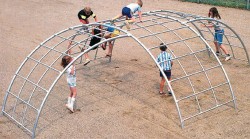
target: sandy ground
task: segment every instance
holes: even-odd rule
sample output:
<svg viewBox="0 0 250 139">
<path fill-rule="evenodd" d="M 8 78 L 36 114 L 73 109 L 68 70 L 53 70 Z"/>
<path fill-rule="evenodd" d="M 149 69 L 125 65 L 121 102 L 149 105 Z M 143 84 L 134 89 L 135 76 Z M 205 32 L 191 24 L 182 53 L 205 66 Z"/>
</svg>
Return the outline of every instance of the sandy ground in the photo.
<svg viewBox="0 0 250 139">
<path fill-rule="evenodd" d="M 235 139 L 250 138 L 250 112 L 249 89 L 250 91 L 249 76 L 250 68 L 245 62 L 233 61 L 224 64 L 237 98 L 237 102 L 238 110 L 236 111 L 231 107 L 213 111 L 188 122 L 183 130 L 181 129 L 173 100 L 169 97 L 164 97 L 157 95 L 159 78 L 153 75 L 159 71 L 150 72 L 151 69 L 143 58 L 145 56 L 131 56 L 127 51 L 132 49 L 121 48 L 114 50 L 114 53 L 120 53 L 119 57 L 115 55 L 111 64 L 101 60 L 101 64 L 92 64 L 87 68 L 78 68 L 79 74 L 84 74 L 83 79 L 77 84 L 82 84 L 78 89 L 78 103 L 80 111 L 70 115 L 67 110 L 62 106 L 67 95 L 68 88 L 64 83 L 64 78 L 60 83 L 65 85 L 63 87 L 57 86 L 55 92 L 60 91 L 64 94 L 56 93 L 50 97 L 59 99 L 58 103 L 53 101 L 47 103 L 52 103 L 56 105 L 57 113 L 47 114 L 42 115 L 41 124 L 46 124 L 45 128 L 40 129 L 36 138 L 230 138 Z M 11 1 L 1 0 L 0 11 L 0 49 L 1 53 L 0 82 L 0 97 L 1 103 L 10 82 L 16 70 L 27 55 L 39 44 L 44 40 L 53 34 L 66 28 L 80 24 L 75 14 L 86 5 L 90 5 L 97 15 L 99 20 L 109 19 L 119 13 L 121 7 L 132 1 L 126 0 L 121 1 L 113 0 L 86 0 L 82 1 L 78 0 L 71 1 L 61 0 L 47 0 L 43 1 L 39 0 L 15 0 Z M 243 10 L 219 7 L 220 12 L 224 22 L 233 28 L 239 34 L 246 45 L 248 52 L 250 52 L 250 31 L 249 27 L 250 17 L 250 12 Z M 190 3 L 186 3 L 173 0 L 148 0 L 144 2 L 143 11 L 157 10 L 161 9 L 179 11 L 194 14 L 206 16 L 208 9 L 212 6 Z M 30 138 L 27 134 L 5 117 L 0 117 L 0 138 Z M 138 52 L 134 48 L 133 53 Z M 79 88 L 84 87 L 86 90 Z"/>
</svg>

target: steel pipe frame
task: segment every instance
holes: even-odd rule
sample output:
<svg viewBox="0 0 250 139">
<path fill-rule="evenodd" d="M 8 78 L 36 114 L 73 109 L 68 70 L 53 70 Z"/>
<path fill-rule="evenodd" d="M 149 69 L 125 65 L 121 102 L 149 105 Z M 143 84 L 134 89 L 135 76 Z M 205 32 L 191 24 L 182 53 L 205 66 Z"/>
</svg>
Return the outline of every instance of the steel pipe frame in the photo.
<svg viewBox="0 0 250 139">
<path fill-rule="evenodd" d="M 218 22 L 233 32 L 233 33 L 236 37 L 237 38 L 238 38 L 240 42 L 243 47 L 244 51 L 245 51 L 248 63 L 249 65 L 250 63 L 250 59 L 246 48 L 245 45 L 242 40 L 236 32 L 230 27 L 224 23 L 220 21 L 210 18 L 204 17 L 205 16 L 200 16 L 189 14 L 184 13 L 182 12 L 178 12 L 167 10 L 157 10 L 153 11 L 149 11 L 152 13 L 156 13 L 158 12 L 163 13 L 167 14 L 165 13 L 170 13 L 175 14 L 181 17 L 183 17 L 182 19 L 186 18 L 187 17 L 191 17 L 194 19 L 186 19 L 187 21 L 182 23 L 186 24 L 189 23 L 190 23 L 195 26 L 195 27 L 203 37 L 204 38 L 206 37 L 201 33 L 201 29 L 197 27 L 197 26 L 193 23 L 197 21 L 203 24 L 205 23 L 200 21 L 204 20 L 209 21 L 214 21 Z M 224 35 L 227 40 L 229 45 L 232 48 L 230 48 L 232 51 L 233 52 L 232 46 L 230 42 L 227 37 L 229 35 Z M 208 28 L 211 34 L 213 35 L 213 32 Z M 237 58 L 233 57 L 236 59 L 239 59 Z M 239 48 L 241 48 L 240 46 Z M 243 61 L 245 61 L 244 59 Z"/>
<path fill-rule="evenodd" d="M 207 79 L 211 89 L 212 86 L 207 74 L 206 74 L 205 70 L 203 66 L 199 60 L 196 56 L 195 54 L 188 44 L 184 41 L 186 40 L 184 39 L 178 35 L 174 30 L 173 33 L 179 38 L 181 39 L 179 40 L 183 40 L 183 42 L 189 49 L 192 53 L 194 53 L 194 55 L 200 66 L 203 70 L 203 71 L 205 74 Z M 190 77 L 187 77 L 189 82 L 194 94 L 195 94 L 195 92 L 195 90 L 191 81 L 189 78 Z M 199 110 L 200 112 L 201 110 L 201 109 L 197 96 L 195 95 L 195 97 Z M 213 88 L 212 91 L 215 101 L 216 104 L 218 104 L 218 102 L 215 95 Z M 181 118 L 180 119 L 182 127 L 184 126 L 184 125 L 183 121 L 184 122 L 181 115 L 180 116 Z M 193 31 L 190 27 L 188 28 L 200 37 L 198 33 L 194 32 L 194 29 Z M 183 67 L 180 61 L 179 63 L 181 67 Z M 185 69 L 183 69 L 184 72 L 187 76 L 187 72 L 186 74 Z M 176 104 L 177 105 L 178 105 L 177 102 L 179 101 L 175 100 Z M 181 24 L 182 24 L 181 21 L 177 21 Z M 161 25 L 167 28 L 169 28 L 164 25 Z M 163 16 L 161 15 L 156 15 L 159 16 Z"/>
<path fill-rule="evenodd" d="M 85 51 L 79 54 L 67 67 L 63 69 L 51 85 L 50 87 L 40 106 L 40 109 L 38 109 L 38 113 L 36 117 L 36 122 L 35 120 L 34 126 L 32 132 L 32 138 L 36 137 L 35 136 L 35 133 L 39 118 L 40 114 L 47 99 L 47 98 L 57 82 L 63 74 L 67 69 L 70 66 L 78 59 L 84 54 L 88 52 L 93 48 L 101 44 L 102 43 L 115 40 L 121 38 L 127 37 L 131 37 L 141 45 L 148 53 L 157 65 L 161 72 L 163 72 L 158 63 L 155 59 L 153 55 L 151 54 L 149 48 L 148 50 L 144 44 L 140 42 L 140 40 L 128 32 L 115 27 L 113 27 L 124 33 L 126 35 L 123 35 L 108 39 L 99 43 L 94 45 L 95 46 L 90 47 Z M 3 105 L 2 112 L 3 113 L 18 123 L 25 129 L 28 131 L 27 128 L 17 121 L 10 115 L 6 112 L 5 111 L 6 102 L 12 86 L 18 74 L 28 60 L 31 55 L 35 53 L 42 45 L 38 45 L 26 58 L 19 67 L 16 72 L 8 88 L 8 90 L 5 96 Z M 41 44 L 43 44 L 49 41 L 59 34 L 61 34 L 62 33 L 78 27 L 82 27 L 84 25 L 78 25 L 62 31 L 52 36 L 46 40 Z M 227 80 L 230 87 L 230 90 L 233 97 L 233 101 L 235 106 L 236 107 L 234 95 L 232 91 L 231 85 L 227 76 L 228 75 L 225 75 Z M 88 26 L 99 25 L 103 25 L 99 23 L 96 23 L 87 25 Z M 201 37 L 200 37 L 204 43 L 208 45 L 209 46 L 205 40 Z M 224 73 L 225 74 L 226 74 L 224 68 L 223 68 L 221 63 L 219 62 L 221 66 Z M 175 21 L 180 22 L 180 21 L 177 20 L 173 18 L 169 18 L 172 19 Z M 173 97 L 176 102 L 176 98 L 174 94 L 173 93 Z M 173 90 L 171 86 L 169 85 L 172 92 L 173 92 Z M 184 23 L 182 22 L 180 23 L 185 24 L 189 23 L 188 22 Z M 166 80 L 166 77 L 164 73 L 163 75 Z M 157 37 L 158 37 L 157 34 L 153 34 Z M 183 121 L 187 120 L 186 119 L 180 120 Z M 196 20 L 192 20 L 193 23 Z M 218 62 L 218 58 L 215 56 L 217 60 Z M 178 109 L 178 105 L 177 107 L 177 111 L 179 111 Z M 199 35 L 197 32 L 195 33 L 198 35 Z M 214 55 L 216 54 L 212 51 Z M 181 123 L 183 128 L 183 125 L 181 121 Z M 147 13 L 146 13 L 146 14 L 150 15 Z M 196 31 L 194 30 L 193 30 L 194 32 Z M 60 54 L 63 55 L 63 53 Z M 56 62 L 58 60 L 57 58 Z M 168 84 L 170 83 L 168 82 L 167 82 Z M 37 85 L 36 85 L 37 87 L 39 86 Z M 27 105 L 29 104 L 28 102 Z M 180 116 L 180 111 L 179 114 Z"/>
</svg>

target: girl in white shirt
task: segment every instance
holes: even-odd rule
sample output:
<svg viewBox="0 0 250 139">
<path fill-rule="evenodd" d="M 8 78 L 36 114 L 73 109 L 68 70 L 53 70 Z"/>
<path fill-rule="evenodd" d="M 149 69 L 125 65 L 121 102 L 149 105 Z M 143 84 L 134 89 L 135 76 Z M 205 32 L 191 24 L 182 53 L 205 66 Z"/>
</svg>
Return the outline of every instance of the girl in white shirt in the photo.
<svg viewBox="0 0 250 139">
<path fill-rule="evenodd" d="M 76 76 L 75 65 L 73 64 L 66 70 L 67 76 L 67 82 L 69 86 L 70 90 L 70 94 L 68 98 L 68 103 L 67 101 L 66 107 L 72 112 L 74 112 L 74 104 L 77 93 L 76 88 Z M 61 66 L 63 66 L 63 68 L 67 67 L 68 64 L 72 61 L 73 61 L 73 58 L 67 55 L 63 57 L 61 62 Z"/>
</svg>

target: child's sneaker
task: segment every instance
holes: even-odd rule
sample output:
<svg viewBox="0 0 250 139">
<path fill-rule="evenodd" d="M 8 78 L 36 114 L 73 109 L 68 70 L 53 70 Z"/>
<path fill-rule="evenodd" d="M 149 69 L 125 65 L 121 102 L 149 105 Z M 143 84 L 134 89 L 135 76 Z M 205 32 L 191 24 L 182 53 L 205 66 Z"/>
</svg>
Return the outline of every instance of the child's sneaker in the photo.
<svg viewBox="0 0 250 139">
<path fill-rule="evenodd" d="M 123 23 L 125 23 L 127 29 L 128 29 L 129 31 L 130 27 L 128 20 L 127 20 Z"/>
<path fill-rule="evenodd" d="M 220 54 L 217 50 L 216 55 L 217 56 L 221 55 Z"/>
<path fill-rule="evenodd" d="M 69 104 L 66 105 L 68 109 L 72 112 L 74 112 L 74 110 L 73 105 L 67 105 Z"/>
<path fill-rule="evenodd" d="M 225 59 L 225 61 L 227 61 L 231 59 L 231 55 L 229 54 L 228 53 Z"/>
<path fill-rule="evenodd" d="M 90 59 L 86 59 L 85 63 L 84 64 L 85 67 L 89 62 L 90 64 Z"/>
<path fill-rule="evenodd" d="M 168 95 L 171 96 L 172 96 L 172 92 L 170 91 L 168 91 Z"/>
</svg>

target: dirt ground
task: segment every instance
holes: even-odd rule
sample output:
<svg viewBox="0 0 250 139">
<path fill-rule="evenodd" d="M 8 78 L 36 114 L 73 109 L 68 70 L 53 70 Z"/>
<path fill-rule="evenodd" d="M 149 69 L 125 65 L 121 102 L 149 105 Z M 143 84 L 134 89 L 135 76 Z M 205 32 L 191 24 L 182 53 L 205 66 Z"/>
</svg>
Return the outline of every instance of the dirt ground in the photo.
<svg viewBox="0 0 250 139">
<path fill-rule="evenodd" d="M 48 103 L 54 104 L 57 113 L 47 114 L 41 115 L 41 126 L 45 121 L 46 125 L 38 131 L 36 138 L 172 138 L 226 138 L 237 139 L 250 138 L 250 113 L 249 109 L 250 105 L 250 79 L 250 66 L 241 61 L 236 61 L 232 60 L 227 63 L 223 62 L 225 68 L 230 80 L 237 99 L 237 110 L 229 107 L 219 109 L 198 117 L 186 123 L 183 129 L 180 126 L 176 108 L 171 97 L 163 97 L 158 94 L 159 85 L 158 70 L 151 72 L 153 68 L 149 66 L 144 59 L 144 55 L 135 55 L 142 51 L 130 47 L 124 48 L 114 49 L 114 56 L 112 62 L 108 63 L 104 61 L 81 68 L 78 67 L 78 75 L 84 75 L 82 79 L 78 83 L 78 106 L 80 110 L 73 114 L 68 113 L 63 105 L 68 92 L 68 89 L 63 78 L 57 85 Z M 82 1 L 78 0 L 71 1 L 61 0 L 14 0 L 12 1 L 0 0 L 0 52 L 1 50 L 0 61 L 0 103 L 2 104 L 6 91 L 15 72 L 27 55 L 38 45 L 50 36 L 66 28 L 80 24 L 76 15 L 81 8 L 85 5 L 90 5 L 97 16 L 99 21 L 112 18 L 120 12 L 121 7 L 133 1 L 131 0 L 86 0 Z M 249 27 L 250 17 L 250 11 L 237 9 L 218 7 L 224 22 L 234 29 L 240 36 L 245 44 L 250 54 L 250 31 Z M 183 2 L 175 0 L 144 0 L 143 11 L 157 10 L 164 9 L 206 16 L 210 5 L 206 5 Z M 0 116 L 0 138 L 30 138 L 23 130 L 11 122 L 7 117 Z M 53 98 L 58 98 L 56 103 Z M 132 48 L 134 52 L 129 52 Z M 64 92 L 63 94 L 57 92 Z"/>
</svg>

